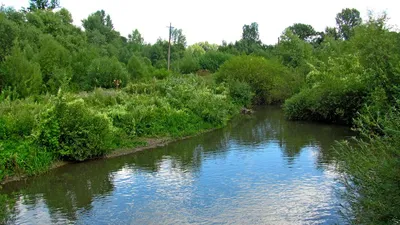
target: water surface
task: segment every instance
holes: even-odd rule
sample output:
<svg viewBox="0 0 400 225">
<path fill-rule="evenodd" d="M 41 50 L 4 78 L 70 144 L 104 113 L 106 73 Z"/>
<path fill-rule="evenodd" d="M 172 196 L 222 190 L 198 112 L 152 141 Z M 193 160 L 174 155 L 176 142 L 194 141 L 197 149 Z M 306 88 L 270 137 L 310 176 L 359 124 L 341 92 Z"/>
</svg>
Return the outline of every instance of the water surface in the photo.
<svg viewBox="0 0 400 225">
<path fill-rule="evenodd" d="M 228 127 L 161 147 L 117 158 L 70 165 L 50 171 L 49 173 L 20 182 L 15 182 L 4 186 L 0 193 L 5 193 L 14 201 L 12 209 L 7 213 L 7 223 L 14 224 L 325 224 L 342 223 L 339 213 L 340 203 L 335 191 L 337 185 L 334 164 L 330 148 L 334 141 L 348 137 L 353 134 L 345 127 L 303 122 L 292 122 L 284 120 L 281 109 L 270 107 L 258 109 L 253 116 L 241 116 L 230 123 Z"/>
</svg>

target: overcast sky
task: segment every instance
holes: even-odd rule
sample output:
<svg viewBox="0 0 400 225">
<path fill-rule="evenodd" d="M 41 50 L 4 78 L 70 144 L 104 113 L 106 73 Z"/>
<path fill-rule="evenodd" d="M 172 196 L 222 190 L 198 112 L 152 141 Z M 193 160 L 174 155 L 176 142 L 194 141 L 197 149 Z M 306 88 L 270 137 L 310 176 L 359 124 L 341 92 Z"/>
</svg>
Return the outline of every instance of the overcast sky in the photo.
<svg viewBox="0 0 400 225">
<path fill-rule="evenodd" d="M 182 29 L 187 39 L 188 44 L 204 41 L 219 44 L 224 40 L 231 42 L 240 39 L 243 25 L 255 22 L 259 24 L 260 39 L 267 44 L 274 44 L 284 29 L 294 23 L 304 23 L 312 25 L 316 30 L 321 31 L 327 26 L 335 26 L 335 15 L 344 8 L 357 8 L 365 21 L 368 10 L 372 10 L 376 13 L 386 11 L 390 19 L 389 23 L 393 25 L 400 25 L 400 4 L 395 0 L 333 0 L 329 1 L 315 0 L 277 0 L 273 1 L 261 0 L 230 1 L 224 0 L 131 0 L 61 0 L 61 6 L 67 8 L 72 14 L 75 24 L 81 27 L 81 20 L 97 10 L 103 9 L 111 16 L 115 29 L 125 36 L 135 29 L 139 30 L 146 42 L 154 43 L 160 37 L 167 40 L 168 34 L 167 25 L 171 22 L 173 26 Z M 28 0 L 0 0 L 0 3 L 6 6 L 12 6 L 16 9 L 28 6 Z"/>
</svg>

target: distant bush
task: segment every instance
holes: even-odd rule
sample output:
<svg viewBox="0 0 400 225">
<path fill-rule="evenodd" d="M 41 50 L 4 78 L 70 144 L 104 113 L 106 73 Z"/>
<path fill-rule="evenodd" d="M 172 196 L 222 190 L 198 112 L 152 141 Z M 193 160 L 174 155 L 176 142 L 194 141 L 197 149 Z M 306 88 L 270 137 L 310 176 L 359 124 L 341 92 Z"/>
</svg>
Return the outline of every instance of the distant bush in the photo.
<svg viewBox="0 0 400 225">
<path fill-rule="evenodd" d="M 121 86 L 125 86 L 129 81 L 128 74 L 124 66 L 119 62 L 117 58 L 112 58 L 104 57 L 102 58 L 98 58 L 93 60 L 88 70 L 88 78 L 90 81 L 92 88 L 96 87 L 111 88 L 115 88 L 114 80 L 121 80 Z"/>
<path fill-rule="evenodd" d="M 231 81 L 230 80 L 229 87 L 230 95 L 234 103 L 235 103 L 242 106 L 248 106 L 250 105 L 253 98 L 254 94 L 251 87 L 248 83 L 242 82 L 235 80 Z"/>
<path fill-rule="evenodd" d="M 171 74 L 171 72 L 164 68 L 160 69 L 156 69 L 152 72 L 152 76 L 158 79 L 164 79 L 168 78 Z"/>
<path fill-rule="evenodd" d="M 258 104 L 269 104 L 283 101 L 291 95 L 295 86 L 295 76 L 284 66 L 278 62 L 265 59 L 261 57 L 249 56 L 236 56 L 222 65 L 217 74 L 217 82 L 227 81 L 231 84 L 235 84 L 235 81 L 247 83 L 251 87 L 254 94 L 253 103 Z"/>
<path fill-rule="evenodd" d="M 194 73 L 200 69 L 199 59 L 193 56 L 189 55 L 185 55 L 182 59 L 177 62 L 178 65 L 175 65 L 177 68 L 178 66 L 177 71 L 181 73 L 186 74 Z"/>
<path fill-rule="evenodd" d="M 206 70 L 207 70 L 213 73 L 216 72 L 223 63 L 233 57 L 231 56 L 233 55 L 225 53 L 214 51 L 209 51 L 199 57 L 199 62 L 201 69 Z"/>
<path fill-rule="evenodd" d="M 20 50 L 17 44 L 12 50 L 12 54 L 6 57 L 4 62 L 1 66 L 3 81 L 0 80 L 0 86 L 3 82 L 3 86 L 12 88 L 18 96 L 23 98 L 27 97 L 31 95 L 36 95 L 41 93 L 43 83 L 42 79 L 42 75 L 39 64 L 34 62 L 30 62 L 22 51 Z"/>
<path fill-rule="evenodd" d="M 293 96 L 285 102 L 284 107 L 285 114 L 288 119 L 297 120 L 309 120 L 329 122 L 345 124 L 351 124 L 353 120 L 366 101 L 367 97 L 367 87 L 363 68 L 359 66 L 358 59 L 352 56 L 344 57 L 339 59 L 331 60 L 325 71 L 314 70 L 307 75 L 307 81 L 311 84 L 305 87 L 297 94 Z"/>
<path fill-rule="evenodd" d="M 135 55 L 132 55 L 128 62 L 127 67 L 131 79 L 135 80 L 144 78 L 148 76 L 149 72 L 146 63 L 139 57 Z"/>
</svg>

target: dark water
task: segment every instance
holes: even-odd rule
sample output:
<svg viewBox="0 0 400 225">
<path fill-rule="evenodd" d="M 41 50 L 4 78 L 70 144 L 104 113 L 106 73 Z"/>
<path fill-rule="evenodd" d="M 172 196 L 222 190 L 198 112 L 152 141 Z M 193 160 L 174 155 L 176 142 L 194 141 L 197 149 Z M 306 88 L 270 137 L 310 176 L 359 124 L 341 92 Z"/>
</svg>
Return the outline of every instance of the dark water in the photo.
<svg viewBox="0 0 400 225">
<path fill-rule="evenodd" d="M 12 183 L 3 187 L 2 194 L 7 193 L 13 201 L 11 209 L 7 214 L 7 223 L 14 224 L 210 224 L 324 224 L 343 223 L 339 215 L 340 203 L 333 188 L 338 186 L 335 180 L 336 174 L 330 148 L 334 141 L 353 135 L 347 128 L 329 125 L 285 121 L 281 111 L 277 108 L 260 109 L 252 116 L 243 116 L 235 120 L 226 128 L 174 143 L 167 146 L 113 159 L 101 160 L 66 166 L 23 182 Z"/>
</svg>

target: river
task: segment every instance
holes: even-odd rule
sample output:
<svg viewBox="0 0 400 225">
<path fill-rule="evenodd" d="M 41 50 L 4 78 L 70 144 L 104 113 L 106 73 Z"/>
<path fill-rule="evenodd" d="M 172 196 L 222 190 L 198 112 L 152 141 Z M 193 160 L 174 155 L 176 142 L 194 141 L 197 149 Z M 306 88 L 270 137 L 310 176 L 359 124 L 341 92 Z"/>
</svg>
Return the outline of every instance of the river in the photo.
<svg viewBox="0 0 400 225">
<path fill-rule="evenodd" d="M 338 175 L 335 170 L 331 147 L 334 142 L 353 135 L 347 127 L 314 123 L 285 121 L 281 109 L 273 107 L 258 108 L 253 115 L 237 117 L 227 127 L 154 149 L 115 158 L 68 165 L 51 171 L 45 174 L 19 182 L 8 183 L 0 192 L 12 200 L 12 207 L 6 213 L 6 223 L 13 224 L 325 224 L 344 223 L 339 214 L 341 202 L 335 191 L 341 187 L 336 180 Z"/>
</svg>

